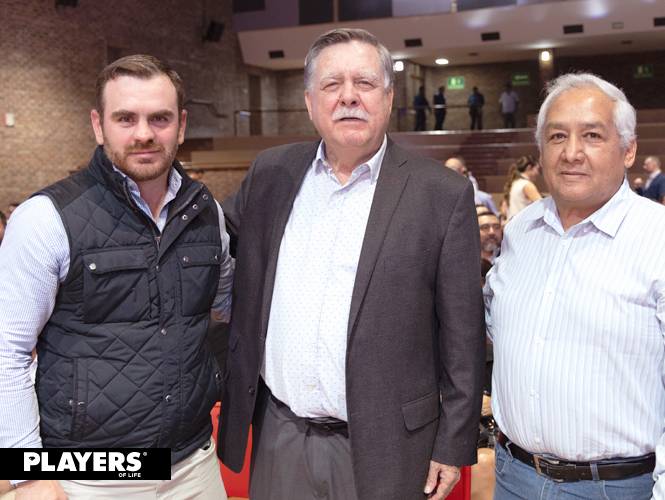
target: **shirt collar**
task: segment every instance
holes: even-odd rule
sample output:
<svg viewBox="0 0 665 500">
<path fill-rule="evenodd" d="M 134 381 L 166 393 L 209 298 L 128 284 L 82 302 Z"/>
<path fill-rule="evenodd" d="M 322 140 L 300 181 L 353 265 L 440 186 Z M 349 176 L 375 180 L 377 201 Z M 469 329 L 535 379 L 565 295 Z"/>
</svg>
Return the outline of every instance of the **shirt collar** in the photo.
<svg viewBox="0 0 665 500">
<path fill-rule="evenodd" d="M 598 210 L 592 214 L 586 219 L 575 226 L 583 225 L 589 223 L 593 224 L 597 229 L 605 233 L 610 237 L 614 237 L 626 216 L 633 201 L 632 197 L 632 193 L 627 180 L 624 176 L 623 183 L 615 195 Z M 540 203 L 534 203 L 532 209 L 525 213 L 525 221 L 531 221 L 542 220 L 560 234 L 564 233 L 555 203 L 551 196 L 546 198 Z"/>
<path fill-rule="evenodd" d="M 356 168 L 356 170 L 364 165 L 369 167 L 371 174 L 371 182 L 372 184 L 376 182 L 378 178 L 381 166 L 387 146 L 387 134 L 384 134 L 384 138 L 381 146 L 375 155 L 369 160 Z M 322 139 L 319 144 L 314 162 L 315 171 L 318 173 L 324 169 L 331 172 L 332 168 L 331 165 L 327 162 L 325 152 L 325 144 Z"/>
<path fill-rule="evenodd" d="M 166 195 L 160 211 L 171 201 L 175 198 L 182 184 L 182 177 L 172 165 L 171 165 L 169 170 L 167 194 Z M 121 175 L 126 180 L 129 191 L 134 198 L 144 201 L 141 197 L 139 188 L 135 181 L 134 181 L 125 174 L 119 170 L 113 165 L 113 169 Z"/>
</svg>

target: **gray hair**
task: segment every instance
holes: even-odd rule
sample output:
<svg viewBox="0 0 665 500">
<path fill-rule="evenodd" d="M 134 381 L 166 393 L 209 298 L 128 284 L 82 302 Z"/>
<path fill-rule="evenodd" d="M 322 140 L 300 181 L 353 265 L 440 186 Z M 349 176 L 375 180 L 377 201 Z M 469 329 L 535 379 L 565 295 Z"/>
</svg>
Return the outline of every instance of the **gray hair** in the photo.
<svg viewBox="0 0 665 500">
<path fill-rule="evenodd" d="M 652 160 L 654 164 L 655 163 L 659 170 L 661 167 L 661 161 L 658 156 L 648 156 L 645 161 L 650 160 Z"/>
<path fill-rule="evenodd" d="M 600 90 L 615 104 L 613 112 L 613 120 L 620 139 L 620 148 L 625 151 L 636 137 L 636 112 L 622 91 L 614 85 L 591 73 L 585 72 L 579 72 L 562 75 L 548 82 L 545 88 L 547 96 L 540 109 L 537 120 L 537 125 L 535 133 L 535 140 L 540 151 L 542 150 L 543 131 L 547 114 L 554 100 L 563 93 L 575 89 L 581 89 L 596 88 Z"/>
<path fill-rule="evenodd" d="M 312 92 L 314 75 L 316 74 L 317 59 L 321 52 L 326 48 L 334 45 L 356 41 L 368 44 L 376 48 L 379 55 L 384 75 L 385 91 L 389 92 L 393 85 L 395 78 L 393 59 L 386 47 L 380 43 L 376 37 L 368 31 L 360 29 L 351 29 L 345 28 L 331 30 L 319 36 L 314 42 L 310 48 L 305 60 L 304 79 L 305 87 L 308 92 Z"/>
</svg>

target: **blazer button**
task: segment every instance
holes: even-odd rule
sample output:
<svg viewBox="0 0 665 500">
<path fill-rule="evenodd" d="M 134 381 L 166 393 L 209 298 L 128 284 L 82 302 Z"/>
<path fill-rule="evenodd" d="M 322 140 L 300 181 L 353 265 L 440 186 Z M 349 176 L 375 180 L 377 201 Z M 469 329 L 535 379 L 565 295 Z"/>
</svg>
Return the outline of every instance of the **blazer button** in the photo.
<svg viewBox="0 0 665 500">
<path fill-rule="evenodd" d="M 165 399 L 167 403 L 171 403 L 172 399 L 171 395 L 167 395 Z"/>
<path fill-rule="evenodd" d="M 254 387 L 250 386 L 249 389 L 249 395 L 253 396 L 255 394 L 255 390 Z"/>
<path fill-rule="evenodd" d="M 85 403 L 83 401 L 79 401 L 81 402 L 78 402 L 77 407 L 78 410 L 84 410 L 85 408 Z"/>
<path fill-rule="evenodd" d="M 216 373 L 215 377 L 217 381 L 221 380 L 221 375 L 218 373 Z"/>
<path fill-rule="evenodd" d="M 189 263 L 190 261 L 189 257 L 188 256 L 184 256 L 182 260 L 186 263 Z"/>
<path fill-rule="evenodd" d="M 182 220 L 184 221 L 188 220 L 188 216 L 185 214 L 183 215 L 182 216 Z"/>
</svg>

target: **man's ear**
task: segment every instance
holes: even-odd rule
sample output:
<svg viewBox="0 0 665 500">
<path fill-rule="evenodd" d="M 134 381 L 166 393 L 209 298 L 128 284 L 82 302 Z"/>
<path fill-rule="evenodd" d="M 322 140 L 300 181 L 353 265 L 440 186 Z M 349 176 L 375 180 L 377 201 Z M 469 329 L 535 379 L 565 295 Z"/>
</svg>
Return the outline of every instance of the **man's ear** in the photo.
<svg viewBox="0 0 665 500">
<path fill-rule="evenodd" d="M 178 144 L 180 145 L 184 142 L 186 125 L 187 114 L 187 110 L 182 110 L 181 114 L 181 118 L 179 124 L 178 140 Z"/>
<path fill-rule="evenodd" d="M 308 91 L 305 91 L 305 97 L 306 105 L 308 110 L 310 121 L 312 121 L 312 113 L 311 98 Z"/>
<path fill-rule="evenodd" d="M 98 111 L 94 108 L 91 112 L 91 118 L 93 129 L 95 134 L 96 142 L 100 145 L 104 145 L 102 124 L 101 122 L 101 118 Z"/>
<path fill-rule="evenodd" d="M 624 153 L 624 167 L 628 169 L 632 167 L 635 161 L 636 157 L 636 152 L 637 146 L 636 141 L 634 138 L 626 149 Z"/>
</svg>

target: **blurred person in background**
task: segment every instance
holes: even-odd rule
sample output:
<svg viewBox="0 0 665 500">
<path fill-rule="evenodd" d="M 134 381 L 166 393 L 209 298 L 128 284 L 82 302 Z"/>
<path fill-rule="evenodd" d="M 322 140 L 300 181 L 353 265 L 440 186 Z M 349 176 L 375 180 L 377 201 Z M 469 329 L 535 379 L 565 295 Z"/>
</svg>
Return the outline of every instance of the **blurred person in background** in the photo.
<svg viewBox="0 0 665 500">
<path fill-rule="evenodd" d="M 504 194 L 502 203 L 501 214 L 505 221 L 508 221 L 523 209 L 532 203 L 542 198 L 534 183 L 539 174 L 539 166 L 537 161 L 530 155 L 525 155 L 520 158 L 514 163 L 510 167 L 507 181 L 504 187 Z"/>
</svg>

